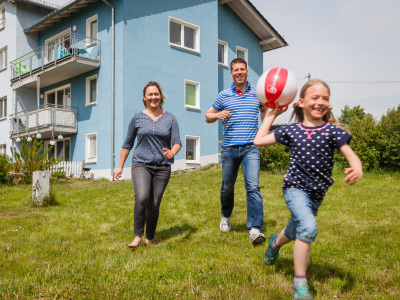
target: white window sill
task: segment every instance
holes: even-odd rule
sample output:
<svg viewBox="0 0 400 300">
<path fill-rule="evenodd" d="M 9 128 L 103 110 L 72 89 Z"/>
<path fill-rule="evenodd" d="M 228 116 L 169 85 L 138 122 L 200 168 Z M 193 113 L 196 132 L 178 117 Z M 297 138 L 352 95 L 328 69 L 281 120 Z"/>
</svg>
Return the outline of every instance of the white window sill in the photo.
<svg viewBox="0 0 400 300">
<path fill-rule="evenodd" d="M 84 106 L 88 107 L 97 105 L 97 102 L 92 102 L 94 103 L 88 103 Z"/>
<path fill-rule="evenodd" d="M 228 68 L 229 66 L 226 64 L 225 64 L 218 62 L 218 65 L 224 67 Z"/>
<path fill-rule="evenodd" d="M 185 105 L 186 110 L 187 109 L 200 111 L 201 110 L 200 107 L 193 106 L 189 105 Z"/>
<path fill-rule="evenodd" d="M 185 163 L 188 164 L 200 164 L 200 161 L 192 160 L 186 160 Z"/>
<path fill-rule="evenodd" d="M 199 53 L 201 52 L 195 49 L 188 48 L 177 44 L 169 43 L 170 46 L 173 47 L 184 50 L 197 54 L 201 54 Z"/>
<path fill-rule="evenodd" d="M 88 159 L 84 162 L 87 164 L 97 163 L 97 158 L 93 159 Z"/>
</svg>

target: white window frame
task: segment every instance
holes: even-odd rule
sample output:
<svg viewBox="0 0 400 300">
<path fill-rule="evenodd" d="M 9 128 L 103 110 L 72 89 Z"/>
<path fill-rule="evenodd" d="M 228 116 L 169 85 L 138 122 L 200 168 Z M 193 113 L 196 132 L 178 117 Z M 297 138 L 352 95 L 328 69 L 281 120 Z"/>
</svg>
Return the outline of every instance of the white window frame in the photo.
<svg viewBox="0 0 400 300">
<path fill-rule="evenodd" d="M 184 93 L 184 102 L 185 108 L 191 109 L 200 110 L 200 83 L 195 81 L 187 80 L 185 78 Z M 186 84 L 189 84 L 194 85 L 196 89 L 195 94 L 195 105 L 190 105 L 186 103 Z"/>
<path fill-rule="evenodd" d="M 3 120 L 7 118 L 7 96 L 3 96 L 5 97 L 0 97 L 0 104 L 2 107 L 1 111 L 3 112 L 3 115 L 0 115 L 0 120 Z"/>
<path fill-rule="evenodd" d="M 0 71 L 2 71 L 6 69 L 7 69 L 7 46 L 5 46 L 0 49 L 0 56 L 2 56 L 3 66 L 0 65 Z"/>
<path fill-rule="evenodd" d="M 0 144 L 0 154 L 7 154 L 7 144 Z"/>
<path fill-rule="evenodd" d="M 67 108 L 71 106 L 71 102 L 72 94 L 71 84 L 67 84 L 67 85 L 62 86 L 45 92 L 44 103 L 46 107 L 48 104 L 48 94 L 52 93 L 54 92 L 56 96 L 55 103 L 55 107 L 57 107 L 57 91 L 62 90 L 68 88 L 70 89 L 70 96 L 69 101 L 67 98 L 67 103 L 63 103 L 63 108 Z"/>
<path fill-rule="evenodd" d="M 236 48 L 236 59 L 238 56 L 237 54 L 238 50 L 239 50 L 243 52 L 244 52 L 244 60 L 248 63 L 246 64 L 250 63 L 248 61 L 248 49 L 238 46 Z"/>
<path fill-rule="evenodd" d="M 46 40 L 45 41 L 45 52 L 44 63 L 47 63 L 53 61 L 48 59 L 49 52 L 48 51 L 48 44 L 54 40 L 55 40 L 61 37 L 68 35 L 70 36 L 70 45 L 71 43 L 71 29 L 69 28 L 52 37 Z M 58 56 L 54 52 L 55 58 Z M 65 45 L 65 44 L 63 45 L 58 45 L 64 47 Z M 63 49 L 67 50 L 69 49 L 64 48 Z"/>
<path fill-rule="evenodd" d="M 6 20 L 5 15 L 5 3 L 1 5 L 0 6 L 0 30 L 5 28 L 5 24 Z M 4 14 L 3 16 L 2 11 L 4 8 Z"/>
<path fill-rule="evenodd" d="M 92 75 L 94 76 L 87 77 L 86 80 L 86 106 L 92 106 L 97 104 L 98 100 L 98 83 L 97 79 L 99 77 L 96 75 Z M 90 102 L 90 82 L 94 79 L 96 79 L 96 101 L 94 102 Z"/>
<path fill-rule="evenodd" d="M 58 143 L 56 142 L 60 142 L 56 137 L 55 141 L 56 141 L 55 145 L 51 145 L 50 142 L 50 140 L 44 141 L 44 148 L 46 152 L 48 150 L 50 146 L 53 146 L 55 157 L 56 159 L 57 157 L 57 151 Z M 65 141 L 69 140 L 69 150 L 70 160 L 71 158 L 71 142 L 69 137 L 64 137 L 62 141 L 63 143 L 63 147 L 62 156 L 65 161 Z M 48 155 L 46 156 L 49 158 L 50 158 Z"/>
<path fill-rule="evenodd" d="M 219 62 L 218 60 L 218 64 L 221 66 L 228 67 L 228 43 L 224 41 L 220 40 L 218 40 L 218 44 L 219 44 L 224 46 L 223 61 L 224 62 Z"/>
<path fill-rule="evenodd" d="M 199 136 L 185 135 L 185 159 L 186 163 L 196 164 L 200 164 L 200 138 Z M 195 153 L 196 155 L 193 160 L 187 159 L 186 160 L 187 148 L 187 140 L 190 139 L 195 140 Z"/>
<path fill-rule="evenodd" d="M 86 36 L 88 37 L 86 40 L 86 47 L 89 47 L 97 43 L 98 37 L 98 16 L 97 14 L 87 19 L 86 20 Z M 93 21 L 97 21 L 97 35 L 96 37 L 92 37 L 91 34 L 91 24 Z M 92 41 L 92 39 L 95 39 L 95 41 Z"/>
<path fill-rule="evenodd" d="M 97 162 L 98 150 L 97 152 L 98 146 L 97 146 L 98 144 L 97 133 L 91 133 L 85 135 L 85 162 L 88 163 L 95 163 Z M 90 156 L 91 149 L 90 148 L 90 138 L 94 136 L 96 139 L 96 151 L 95 156 Z"/>
<path fill-rule="evenodd" d="M 170 46 L 176 47 L 182 49 L 199 54 L 200 52 L 200 26 L 195 25 L 169 16 L 168 23 L 168 41 Z M 181 45 L 174 43 L 173 44 L 170 40 L 170 22 L 174 22 L 180 24 L 181 26 Z M 187 47 L 184 46 L 184 28 L 185 26 L 191 28 L 195 30 L 195 37 L 194 41 L 195 45 L 194 49 Z"/>
</svg>

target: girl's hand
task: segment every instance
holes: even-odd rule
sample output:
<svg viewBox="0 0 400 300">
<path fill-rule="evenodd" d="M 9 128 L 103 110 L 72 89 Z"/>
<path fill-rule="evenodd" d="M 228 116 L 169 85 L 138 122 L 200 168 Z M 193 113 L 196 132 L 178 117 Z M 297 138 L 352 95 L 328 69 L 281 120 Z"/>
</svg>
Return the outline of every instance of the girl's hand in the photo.
<svg viewBox="0 0 400 300">
<path fill-rule="evenodd" d="M 162 148 L 164 152 L 163 153 L 164 156 L 168 159 L 170 159 L 174 157 L 175 153 L 173 153 L 170 149 L 166 148 Z"/>
<path fill-rule="evenodd" d="M 351 168 L 345 168 L 345 174 L 349 174 L 345 177 L 345 182 L 349 184 L 350 185 L 352 185 L 359 181 L 362 177 L 362 172 L 358 171 L 357 170 L 350 167 Z"/>
<path fill-rule="evenodd" d="M 287 111 L 288 107 L 288 106 L 285 107 L 281 109 L 280 110 L 278 105 L 277 107 L 271 110 L 267 109 L 265 114 L 264 117 L 263 122 L 270 116 L 272 116 L 274 119 L 281 114 Z"/>
</svg>

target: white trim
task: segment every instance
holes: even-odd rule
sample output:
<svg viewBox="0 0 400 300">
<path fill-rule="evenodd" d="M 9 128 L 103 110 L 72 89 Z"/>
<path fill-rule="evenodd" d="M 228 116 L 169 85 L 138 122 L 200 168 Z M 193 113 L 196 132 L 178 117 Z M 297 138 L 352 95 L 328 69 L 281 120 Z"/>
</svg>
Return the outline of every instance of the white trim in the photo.
<svg viewBox="0 0 400 300">
<path fill-rule="evenodd" d="M 98 152 L 98 146 L 97 131 L 96 133 L 92 133 L 88 134 L 85 135 L 85 162 L 88 163 L 95 163 L 97 162 Z M 89 157 L 90 153 L 90 137 L 93 137 L 91 136 L 95 136 L 96 140 L 96 144 L 95 148 L 96 151 L 95 156 L 91 157 Z"/>
<path fill-rule="evenodd" d="M 0 66 L 0 71 L 2 71 L 6 69 L 7 69 L 8 52 L 7 49 L 8 51 L 7 47 L 8 49 L 7 45 L 1 48 L 0 49 L 0 55 L 4 55 L 3 60 L 4 67 Z"/>
<path fill-rule="evenodd" d="M 168 23 L 168 40 L 169 46 L 171 46 L 186 50 L 192 52 L 199 54 L 200 54 L 200 26 L 189 23 L 169 16 Z M 172 22 L 177 23 L 184 26 L 181 26 L 181 37 L 180 35 L 181 40 L 181 44 L 178 44 L 170 42 L 170 23 Z M 194 44 L 194 48 L 185 47 L 184 44 L 184 28 L 185 26 L 191 28 L 195 30 Z"/>
<path fill-rule="evenodd" d="M 236 59 L 237 57 L 237 51 L 239 50 L 243 52 L 244 52 L 244 58 L 247 63 L 248 64 L 249 64 L 248 57 L 248 49 L 238 46 L 236 46 Z"/>
<path fill-rule="evenodd" d="M 186 163 L 196 164 L 200 164 L 200 137 L 198 136 L 185 135 L 185 159 Z M 186 146 L 187 148 L 187 139 L 195 140 L 195 155 L 194 159 L 187 159 L 186 157 L 187 151 Z"/>
<path fill-rule="evenodd" d="M 2 106 L 2 111 L 4 111 L 4 116 L 1 116 L 0 114 L 0 120 L 3 120 L 7 119 L 7 96 L 2 96 L 4 97 L 0 97 L 0 105 L 2 105 L 3 107 Z M 4 105 L 5 106 L 5 110 L 4 108 Z M 2 101 L 5 100 L 4 102 Z M 4 104 L 5 102 L 5 105 Z"/>
<path fill-rule="evenodd" d="M 98 36 L 98 26 L 99 22 L 98 20 L 98 16 L 97 14 L 93 15 L 93 16 L 86 19 L 86 37 L 87 35 L 88 39 L 86 39 L 86 47 L 88 47 L 96 43 L 91 41 L 92 38 L 96 40 L 97 42 Z M 90 29 L 91 31 L 91 26 L 90 26 L 93 21 L 97 21 L 97 35 L 96 37 L 92 37 L 91 34 Z"/>
<path fill-rule="evenodd" d="M 184 102 L 185 108 L 197 110 L 200 110 L 200 83 L 198 82 L 193 81 L 185 79 L 184 84 Z M 186 84 L 190 84 L 195 86 L 195 105 L 190 105 L 186 103 Z"/>
<path fill-rule="evenodd" d="M 220 44 L 224 46 L 224 50 L 223 57 L 224 62 L 222 62 L 222 63 L 218 61 L 218 64 L 221 66 L 228 67 L 228 43 L 224 41 L 220 40 L 218 40 L 218 44 Z"/>
<path fill-rule="evenodd" d="M 97 74 L 86 78 L 86 105 L 84 106 L 92 106 L 97 104 L 98 100 L 98 82 L 97 80 L 98 76 Z M 94 102 L 90 102 L 90 82 L 94 79 L 96 79 L 96 101 Z"/>
<path fill-rule="evenodd" d="M 62 90 L 68 88 L 70 89 L 70 96 L 72 93 L 71 84 L 66 84 L 66 85 L 59 87 L 53 89 L 45 92 L 44 95 L 44 104 L 47 105 L 48 103 L 48 98 L 47 100 L 48 94 L 55 92 L 56 96 L 57 95 L 57 91 Z M 71 105 L 70 100 L 71 102 L 71 96 L 69 99 L 69 103 L 63 103 L 63 106 L 66 107 L 70 107 Z M 57 99 L 55 99 L 55 107 L 57 104 Z"/>
<path fill-rule="evenodd" d="M 5 28 L 5 24 L 6 20 L 5 13 L 4 14 L 4 21 L 3 18 L 1 11 L 4 9 L 5 12 L 5 3 L 1 5 L 0 6 L 0 30 L 4 29 Z"/>
</svg>

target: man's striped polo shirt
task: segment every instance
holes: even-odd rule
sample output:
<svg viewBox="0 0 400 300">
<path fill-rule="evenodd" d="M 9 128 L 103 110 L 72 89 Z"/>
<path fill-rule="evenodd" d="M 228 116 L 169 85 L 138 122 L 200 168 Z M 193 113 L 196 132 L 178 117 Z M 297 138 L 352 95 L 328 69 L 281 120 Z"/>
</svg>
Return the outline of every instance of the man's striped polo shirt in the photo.
<svg viewBox="0 0 400 300">
<path fill-rule="evenodd" d="M 231 87 L 220 92 L 217 96 L 212 105 L 213 108 L 219 111 L 226 110 L 233 112 L 231 118 L 223 121 L 223 147 L 244 145 L 252 143 L 258 130 L 258 118 L 259 108 L 263 106 L 257 97 L 256 88 L 247 81 L 247 87 L 243 94 L 232 82 Z"/>
</svg>

